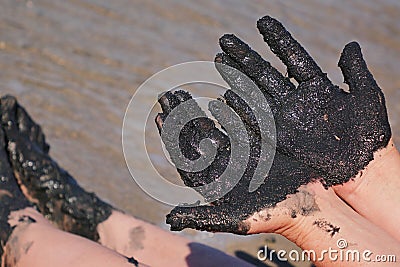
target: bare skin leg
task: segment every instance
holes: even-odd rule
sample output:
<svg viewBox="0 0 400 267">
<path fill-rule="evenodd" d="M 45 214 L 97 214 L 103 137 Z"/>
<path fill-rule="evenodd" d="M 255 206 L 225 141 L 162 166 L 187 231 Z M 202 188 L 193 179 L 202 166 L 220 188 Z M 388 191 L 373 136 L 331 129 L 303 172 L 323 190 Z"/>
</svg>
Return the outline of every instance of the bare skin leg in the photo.
<svg viewBox="0 0 400 267">
<path fill-rule="evenodd" d="M 152 266 L 252 266 L 237 258 L 228 255 L 220 251 L 204 245 L 197 243 L 163 230 L 156 226 L 114 210 L 110 217 L 105 221 L 99 225 L 97 229 L 100 237 L 99 242 L 103 245 L 127 256 L 132 255 L 140 262 L 144 262 Z"/>
<path fill-rule="evenodd" d="M 398 240 L 400 240 L 400 233 L 398 229 L 398 224 L 400 220 L 400 211 L 399 207 L 400 201 L 400 155 L 392 140 L 391 140 L 386 148 L 376 152 L 373 160 L 361 174 L 357 177 L 342 185 L 338 185 L 334 187 L 335 192 L 353 208 L 360 214 L 378 226 L 382 228 Z"/>
<path fill-rule="evenodd" d="M 9 225 L 15 227 L 5 247 L 5 254 L 4 261 L 2 266 L 27 266 L 32 267 L 39 266 L 43 267 L 50 266 L 115 266 L 136 266 L 129 262 L 127 258 L 94 242 L 84 238 L 61 231 L 53 227 L 42 215 L 32 208 L 25 208 L 27 209 L 11 212 L 9 219 Z"/>
</svg>

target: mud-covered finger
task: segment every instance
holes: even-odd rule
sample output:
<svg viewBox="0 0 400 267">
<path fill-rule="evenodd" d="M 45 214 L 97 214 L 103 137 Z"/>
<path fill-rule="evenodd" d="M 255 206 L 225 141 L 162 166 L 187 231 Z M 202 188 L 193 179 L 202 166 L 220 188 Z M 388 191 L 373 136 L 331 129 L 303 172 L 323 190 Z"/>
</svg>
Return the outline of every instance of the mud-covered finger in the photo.
<svg viewBox="0 0 400 267">
<path fill-rule="evenodd" d="M 1 104 L 0 105 L 1 111 L 0 109 L 1 115 L 1 124 L 4 131 L 9 141 L 14 141 L 18 136 L 17 113 L 17 101 L 15 97 L 8 95 L 4 96 L 0 99 Z"/>
<path fill-rule="evenodd" d="M 225 53 L 240 65 L 240 70 L 248 76 L 259 86 L 261 90 L 269 94 L 274 97 L 280 98 L 284 97 L 296 88 L 293 84 L 268 62 L 263 59 L 258 53 L 253 50 L 245 43 L 233 34 L 225 34 L 219 39 L 220 46 Z"/>
<path fill-rule="evenodd" d="M 235 93 L 231 90 L 227 90 L 224 95 L 224 98 L 228 106 L 229 106 L 238 114 L 241 119 L 245 124 L 247 129 L 251 129 L 253 132 L 257 132 L 258 129 L 259 131 L 257 119 L 251 109 L 248 105 L 246 105 L 245 101 L 242 99 Z"/>
<path fill-rule="evenodd" d="M 163 112 L 163 113 L 167 114 L 171 112 L 171 110 L 175 108 L 182 102 L 180 98 L 174 93 L 170 91 L 168 91 L 160 95 L 158 101 L 160 105 Z"/>
<path fill-rule="evenodd" d="M 206 114 L 189 94 L 183 91 L 179 91 L 172 93 L 168 98 L 177 100 L 181 103 L 175 106 L 171 110 L 167 99 L 165 113 L 159 113 L 156 117 L 155 121 L 160 133 L 163 142 L 182 179 L 187 186 L 192 187 L 202 186 L 215 180 L 220 176 L 229 160 L 229 140 L 226 135 L 217 128 L 213 120 L 207 117 Z M 202 147 L 202 141 L 208 140 L 212 141 Z M 198 161 L 198 166 L 193 162 Z"/>
<path fill-rule="evenodd" d="M 174 124 L 168 126 L 170 129 L 179 130 L 180 137 L 179 140 L 183 142 L 189 142 L 191 145 L 196 144 L 203 138 L 207 137 L 211 131 L 216 129 L 214 122 L 210 119 L 188 92 L 181 90 L 174 92 L 167 92 L 159 98 L 159 102 L 164 113 L 159 113 L 156 117 L 156 124 L 159 129 L 163 130 L 164 123 Z M 164 132 L 162 137 L 169 139 L 169 135 L 175 133 L 175 131 L 171 132 Z"/>
<path fill-rule="evenodd" d="M 350 92 L 355 93 L 362 93 L 365 88 L 375 88 L 380 91 L 380 90 L 367 66 L 362 54 L 360 45 L 356 42 L 350 42 L 345 46 L 343 50 L 338 64 L 343 74 L 345 83 L 349 85 Z"/>
<path fill-rule="evenodd" d="M 326 77 L 322 70 L 308 53 L 291 35 L 279 21 L 269 16 L 266 16 L 258 20 L 257 27 L 259 31 L 263 36 L 264 40 L 269 46 L 272 52 L 278 56 L 287 67 L 289 77 L 293 77 L 299 83 L 321 76 L 322 77 Z"/>
<path fill-rule="evenodd" d="M 228 232 L 242 234 L 246 234 L 250 228 L 245 224 L 227 207 L 223 206 L 207 206 L 185 207 L 181 207 L 177 206 L 166 216 L 166 223 L 170 225 L 172 231 L 179 231 L 188 228 L 204 231 L 215 232 Z"/>
<path fill-rule="evenodd" d="M 241 66 L 231 58 L 231 57 L 224 53 L 218 53 L 215 58 L 216 68 L 220 74 L 222 78 L 226 81 L 232 90 L 236 92 L 243 91 L 247 94 L 251 95 L 251 90 L 259 90 L 260 87 L 264 97 L 267 101 L 273 112 L 277 110 L 277 103 L 280 102 L 279 99 L 274 98 L 269 92 L 265 90 L 260 86 L 256 84 L 257 86 L 248 81 L 248 77 L 242 70 Z"/>
</svg>

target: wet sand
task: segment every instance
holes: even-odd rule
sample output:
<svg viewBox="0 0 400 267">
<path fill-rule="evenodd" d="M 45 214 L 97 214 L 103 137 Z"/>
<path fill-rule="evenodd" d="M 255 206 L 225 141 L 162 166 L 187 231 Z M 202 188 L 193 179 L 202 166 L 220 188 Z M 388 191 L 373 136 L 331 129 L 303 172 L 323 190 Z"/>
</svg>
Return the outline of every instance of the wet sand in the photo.
<svg viewBox="0 0 400 267">
<path fill-rule="evenodd" d="M 257 19 L 266 14 L 276 17 L 286 26 L 311 54 L 334 82 L 342 86 L 343 79 L 337 65 L 340 53 L 346 43 L 356 40 L 360 43 L 369 67 L 385 94 L 395 142 L 399 142 L 400 122 L 400 77 L 399 73 L 400 65 L 400 4 L 396 1 L 286 1 L 271 1 L 267 3 L 259 1 L 230 1 L 228 5 L 221 1 L 117 1 L 93 0 L 49 1 L 1 0 L 0 29 L 1 94 L 14 94 L 43 128 L 51 146 L 51 155 L 87 189 L 94 191 L 106 200 L 130 213 L 166 228 L 164 217 L 170 208 L 148 197 L 132 180 L 124 162 L 121 143 L 121 131 L 124 112 L 131 97 L 140 84 L 154 73 L 174 64 L 195 60 L 212 60 L 219 50 L 217 40 L 224 33 L 236 33 L 280 69 L 284 71 L 282 64 L 266 48 L 255 26 Z M 229 252 L 252 245 L 256 247 L 265 242 L 265 234 L 258 240 L 224 234 L 212 235 L 207 233 L 199 234 L 190 230 L 185 233 L 198 240 L 215 245 Z M 148 132 L 148 140 L 155 140 L 149 148 L 150 155 L 161 172 L 173 178 L 177 175 L 160 153 L 158 132 Z M 210 96 L 212 89 L 196 93 Z M 142 173 L 146 173 L 148 166 L 143 166 Z M 254 257 L 257 252 L 249 248 Z"/>
</svg>

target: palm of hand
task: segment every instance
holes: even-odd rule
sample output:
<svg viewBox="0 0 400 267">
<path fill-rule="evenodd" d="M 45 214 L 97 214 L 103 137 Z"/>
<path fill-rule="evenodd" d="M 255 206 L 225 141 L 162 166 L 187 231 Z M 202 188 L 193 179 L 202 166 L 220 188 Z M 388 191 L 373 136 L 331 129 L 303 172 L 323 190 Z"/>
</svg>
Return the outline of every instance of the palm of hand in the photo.
<svg viewBox="0 0 400 267">
<path fill-rule="evenodd" d="M 313 198 L 307 197 L 309 193 L 303 190 L 300 194 L 301 204 L 291 205 L 277 211 L 272 209 L 278 203 L 284 201 L 289 194 L 295 194 L 299 187 L 317 178 L 314 171 L 300 162 L 277 152 L 268 175 L 263 183 L 253 192 L 249 192 L 249 185 L 257 166 L 260 154 L 260 134 L 250 118 L 252 114 L 241 112 L 246 109 L 245 104 L 239 97 L 231 95 L 236 99 L 236 105 L 231 107 L 239 114 L 246 127 L 250 142 L 250 155 L 245 171 L 238 182 L 231 181 L 233 188 L 225 195 L 207 205 L 190 207 L 186 206 L 175 207 L 167 217 L 167 223 L 171 225 L 171 230 L 180 230 L 187 228 L 217 232 L 231 232 L 239 234 L 247 234 L 254 223 L 259 221 L 270 221 L 272 214 L 282 214 L 293 218 L 299 214 L 311 213 L 315 209 Z M 204 170 L 193 172 L 177 169 L 186 186 L 196 187 L 210 183 L 219 178 L 229 162 L 230 154 L 230 139 L 217 128 L 211 119 L 203 117 L 190 122 L 181 130 L 180 147 L 188 159 L 195 160 L 198 153 L 200 140 L 207 138 L 218 144 L 215 160 Z M 191 101 L 190 107 L 200 109 L 187 92 L 177 91 L 173 93 L 168 92 L 161 97 L 159 101 L 164 111 L 155 118 L 161 134 L 164 129 L 166 118 L 175 114 L 170 112 L 186 101 Z M 271 232 L 276 230 L 277 222 L 272 222 L 268 228 Z M 162 134 L 164 143 L 168 143 L 168 136 Z M 219 120 L 223 114 L 216 115 Z M 217 195 L 220 188 L 215 188 Z"/>
<path fill-rule="evenodd" d="M 311 80 L 301 83 L 294 93 L 289 96 L 280 110 L 275 114 L 277 127 L 279 147 L 286 153 L 317 170 L 323 178 L 327 186 L 344 183 L 350 178 L 354 176 L 368 164 L 373 158 L 373 152 L 387 145 L 390 138 L 390 130 L 386 114 L 383 93 L 375 88 L 363 88 L 358 92 L 346 92 L 331 84 L 327 78 L 316 78 Z"/>
</svg>

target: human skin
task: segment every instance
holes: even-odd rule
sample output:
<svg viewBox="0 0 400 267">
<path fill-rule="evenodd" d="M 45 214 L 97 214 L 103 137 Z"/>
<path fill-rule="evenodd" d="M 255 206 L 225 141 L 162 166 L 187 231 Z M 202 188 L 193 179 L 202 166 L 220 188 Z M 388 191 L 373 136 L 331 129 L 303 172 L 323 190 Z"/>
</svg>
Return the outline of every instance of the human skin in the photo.
<svg viewBox="0 0 400 267">
<path fill-rule="evenodd" d="M 376 266 L 377 263 L 373 261 L 377 255 L 395 255 L 397 259 L 400 252 L 399 247 L 400 243 L 388 233 L 357 213 L 348 206 L 334 193 L 332 189 L 325 190 L 321 185 L 311 185 L 310 190 L 316 193 L 316 202 L 321 211 L 309 216 L 294 219 L 289 225 L 276 231 L 295 243 L 304 250 L 310 250 L 315 251 L 317 258 L 311 258 L 316 266 Z M 322 257 L 324 251 L 331 249 L 341 251 L 338 247 L 340 240 L 345 240 L 348 244 L 343 251 L 344 253 L 348 250 L 357 250 L 360 254 L 360 260 L 354 261 L 351 259 L 343 259 L 331 257 L 326 254 Z M 362 254 L 367 250 L 372 252 L 370 256 L 371 261 L 362 258 Z M 337 228 L 338 233 L 332 236 L 332 226 Z M 387 264 L 390 266 L 396 266 L 395 262 Z"/>
<path fill-rule="evenodd" d="M 297 193 L 289 194 L 285 201 L 265 203 L 265 208 L 258 210 L 258 205 L 254 205 L 255 212 L 251 214 L 248 209 L 241 209 L 242 199 L 258 199 L 266 196 L 247 193 L 242 190 L 235 190 L 240 184 L 230 192 L 235 197 L 223 197 L 224 201 L 217 201 L 201 207 L 177 207 L 168 215 L 167 220 L 173 230 L 179 230 L 187 227 L 208 231 L 219 230 L 237 233 L 279 232 L 283 234 L 303 247 L 308 248 L 302 241 L 313 244 L 314 239 L 298 238 L 303 234 L 292 229 L 301 229 L 307 233 L 316 227 L 322 228 L 320 221 L 315 216 L 328 218 L 338 225 L 324 219 L 325 225 L 331 225 L 331 237 L 338 236 L 350 237 L 379 252 L 386 242 L 381 242 L 376 246 L 356 233 L 373 233 L 379 236 L 389 244 L 389 251 L 399 253 L 396 249 L 396 225 L 398 221 L 397 207 L 399 203 L 398 153 L 390 139 L 391 133 L 387 117 L 383 94 L 367 67 L 358 44 L 353 42 L 346 45 L 339 60 L 339 64 L 349 88 L 348 93 L 332 84 L 327 77 L 304 49 L 291 36 L 277 20 L 267 16 L 259 20 L 257 26 L 271 49 L 287 66 L 289 78 L 293 77 L 299 85 L 295 86 L 289 79 L 281 74 L 245 43 L 233 35 L 224 35 L 220 40 L 220 45 L 224 53 L 216 55 L 216 63 L 224 64 L 245 73 L 258 85 L 271 107 L 277 127 L 277 155 L 284 154 L 291 156 L 312 168 L 321 179 L 312 178 L 309 171 L 299 171 L 310 177 Z M 156 119 L 160 132 L 170 112 L 180 102 L 188 101 L 188 97 L 182 97 L 183 93 L 178 91 L 172 94 L 165 94 L 159 101 L 163 111 Z M 245 125 L 250 125 L 248 133 L 252 137 L 257 135 L 257 129 L 252 133 L 254 119 L 249 115 L 252 111 L 239 103 L 234 94 L 224 94 L 224 101 L 237 112 Z M 243 86 L 243 78 L 230 71 L 224 73 L 223 68 L 216 66 L 231 88 Z M 236 220 L 224 212 L 230 205 L 236 205 L 248 218 L 242 223 L 240 214 L 234 214 Z M 182 179 L 188 186 L 204 181 L 197 177 L 180 171 Z M 191 134 L 195 137 L 210 138 L 207 134 L 202 134 L 202 126 L 205 132 L 210 131 L 210 126 L 204 127 L 204 123 L 198 123 L 199 133 Z M 325 188 L 337 185 L 325 191 L 317 190 L 318 181 L 322 182 Z M 215 135 L 210 137 L 216 144 L 223 143 Z M 190 145 L 196 150 L 200 140 L 194 140 Z M 298 181 L 289 175 L 280 178 Z M 307 211 L 307 214 L 295 213 L 298 209 Z M 269 175 L 276 173 L 273 163 Z M 218 122 L 220 118 L 209 108 Z M 392 219 L 390 209 L 396 210 Z M 384 170 L 378 166 L 392 166 Z M 266 176 L 266 185 L 272 180 Z M 291 168 L 294 164 L 286 164 L 287 168 Z M 350 206 L 341 200 L 339 196 L 348 202 Z M 312 209 L 313 201 L 318 208 Z M 165 137 L 164 143 L 170 141 Z M 281 188 L 278 183 L 276 190 Z M 272 203 L 275 208 L 267 205 Z"/>
<path fill-rule="evenodd" d="M 342 185 L 333 186 L 335 193 L 350 205 L 358 213 L 386 231 L 395 238 L 400 241 L 400 233 L 398 229 L 398 224 L 400 221 L 400 211 L 399 207 L 400 201 L 400 155 L 392 140 L 391 140 L 386 148 L 376 152 L 374 155 L 374 160 L 355 178 Z"/>
<path fill-rule="evenodd" d="M 322 261 L 318 259 L 324 250 L 333 249 L 338 249 L 337 244 L 338 240 L 343 239 L 347 241 L 349 245 L 348 249 L 357 250 L 361 253 L 366 250 L 370 250 L 374 255 L 399 255 L 399 242 L 390 234 L 388 229 L 375 224 L 355 211 L 338 196 L 332 188 L 327 189 L 317 180 L 299 188 L 299 192 L 289 195 L 287 199 L 278 203 L 273 208 L 266 208 L 252 214 L 245 222 L 249 227 L 247 234 L 266 233 L 274 232 L 281 234 L 306 250 L 314 250 L 317 256 L 314 260 L 317 266 L 336 266 L 341 265 L 352 266 L 377 264 L 373 262 L 366 262 L 363 258 L 359 261 L 332 261 L 326 254 Z M 362 172 L 364 177 L 374 180 L 374 175 L 383 171 L 389 176 L 393 175 L 392 171 L 397 171 L 392 168 L 381 170 L 382 165 L 389 164 L 400 165 L 397 151 L 391 140 L 388 146 L 374 153 L 374 158 Z M 169 110 L 168 104 L 175 102 L 172 95 L 167 95 L 173 100 L 162 100 L 163 110 Z M 398 197 L 386 200 L 389 206 L 395 207 L 398 202 Z M 388 188 L 393 188 L 392 193 L 399 192 L 394 179 L 392 184 L 387 184 Z M 381 207 L 380 213 L 386 213 L 387 219 L 396 221 L 396 218 L 390 218 L 391 213 Z M 156 120 L 160 130 L 163 126 L 162 114 Z M 298 211 L 293 217 L 293 211 L 306 210 L 311 211 L 305 215 Z M 379 193 L 374 195 L 375 201 L 379 202 L 382 197 Z M 353 181 L 343 184 L 342 188 L 351 187 Z M 373 186 L 381 187 L 379 183 Z"/>
<path fill-rule="evenodd" d="M 336 241 L 340 238 L 344 238 L 350 243 L 361 244 L 354 248 L 361 250 L 368 249 L 377 254 L 399 254 L 390 248 L 398 248 L 397 242 L 381 229 L 355 212 L 335 195 L 332 189 L 326 190 L 318 182 L 302 188 L 301 194 L 289 196 L 289 199 L 280 203 L 273 209 L 261 211 L 253 216 L 250 223 L 251 227 L 249 234 L 255 233 L 274 232 L 284 235 L 304 249 L 314 249 L 319 256 L 321 251 L 330 247 L 336 248 Z M 188 240 L 165 231 L 155 226 L 118 211 L 114 210 L 109 218 L 97 226 L 100 244 L 129 257 L 133 256 L 141 262 L 151 265 L 163 265 L 172 263 L 177 266 L 194 265 L 200 265 L 219 262 L 218 266 L 228 266 L 235 265 L 246 266 L 247 264 L 238 259 L 229 256 L 221 252 L 208 247 L 193 243 Z M 383 172 L 389 179 L 396 170 L 386 168 L 385 162 L 391 165 L 396 165 L 400 160 L 397 152 L 391 142 L 388 147 L 379 151 L 375 156 L 375 160 L 370 163 L 364 172 L 363 177 L 374 181 L 374 174 Z M 304 191 L 315 203 L 319 210 L 308 216 L 298 215 L 293 219 L 291 211 L 295 206 L 309 205 L 309 200 L 301 202 L 304 197 Z M 338 233 L 326 232 L 330 229 L 314 223 L 322 218 L 339 229 Z M 78 255 L 74 251 L 75 245 L 67 249 L 71 251 L 71 261 Z M 40 231 L 49 225 L 37 229 L 31 226 L 33 233 L 38 232 L 37 236 L 42 236 Z M 273 215 L 269 220 L 262 220 L 265 211 Z M 66 238 L 60 233 L 54 232 L 54 243 L 58 238 Z M 386 204 L 394 206 L 397 198 L 391 198 Z M 32 154 L 21 154 L 28 160 Z M 316 262 L 317 265 L 330 264 L 329 262 Z M 388 184 L 388 188 L 392 188 L 395 196 L 396 188 Z M 382 198 L 383 194 L 377 194 L 376 199 Z M 347 184 L 351 185 L 352 180 L 343 186 L 345 189 Z M 54 231 L 46 228 L 50 234 Z M 381 248 L 389 248 L 383 252 Z M 377 209 L 384 214 L 383 209 Z M 386 213 L 389 218 L 392 213 Z M 175 246 L 170 246 L 171 241 Z M 47 243 L 42 243 L 45 248 Z M 73 240 L 81 240 L 74 237 Z M 337 267 L 337 263 L 331 264 Z M 354 229 L 359 229 L 355 233 Z M 345 263 L 349 265 L 353 263 Z"/>
<path fill-rule="evenodd" d="M 276 232 L 283 235 L 305 250 L 314 250 L 318 256 L 328 248 L 337 249 L 337 240 L 344 239 L 350 244 L 348 249 L 356 249 L 360 251 L 369 250 L 376 255 L 400 255 L 400 245 L 396 232 L 396 223 L 400 219 L 396 213 L 396 205 L 400 202 L 398 197 L 400 190 L 397 177 L 400 173 L 400 155 L 391 140 L 386 148 L 379 150 L 374 155 L 374 159 L 365 169 L 362 176 L 367 182 L 356 190 L 354 179 L 337 188 L 327 190 L 319 183 L 309 184 L 303 189 L 314 196 L 316 204 L 320 211 L 308 216 L 298 216 L 292 219 L 290 211 L 293 205 L 293 199 L 298 202 L 299 195 L 290 196 L 289 200 L 281 202 L 274 209 L 267 211 L 273 215 L 270 220 L 266 221 L 262 219 L 264 211 L 254 215 L 249 221 L 252 226 L 248 234 Z M 173 236 L 157 227 L 122 213 L 114 211 L 110 218 L 98 226 L 98 230 L 100 237 L 100 243 L 125 255 L 133 255 L 139 260 L 152 265 L 165 264 L 165 258 L 179 266 L 187 264 L 185 260 L 190 254 L 189 241 L 177 236 Z M 143 240 L 142 249 L 130 246 L 129 234 L 135 227 L 141 227 L 146 234 Z M 338 266 L 342 264 L 346 266 L 358 266 L 358 262 L 331 262 L 326 254 L 325 261 L 316 261 L 316 266 Z M 338 233 L 332 235 L 331 229 L 318 226 L 315 222 L 322 219 L 339 228 Z M 351 199 L 353 193 L 357 194 L 358 199 L 353 197 L 356 206 L 346 204 L 335 194 L 337 190 L 342 190 L 340 197 L 346 196 Z M 229 259 L 222 255 L 208 258 L 213 262 L 219 258 L 230 267 Z M 212 250 L 204 246 L 203 251 L 198 251 L 198 259 L 202 259 L 201 253 L 209 255 Z M 162 241 L 173 238 L 175 246 L 172 248 Z M 362 207 L 368 207 L 363 214 L 357 210 L 357 204 Z M 375 209 L 367 203 L 381 203 L 384 202 L 384 207 L 377 205 Z M 360 262 L 365 265 L 374 263 Z M 369 196 L 362 201 L 363 196 Z M 386 194 L 381 194 L 383 189 Z M 257 224 L 253 220 L 257 218 Z M 213 254 L 219 254 L 215 250 Z M 154 247 L 155 243 L 160 245 Z M 231 258 L 233 262 L 237 259 Z M 161 255 L 155 258 L 154 255 Z"/>
<path fill-rule="evenodd" d="M 296 243 L 305 250 L 313 249 L 319 255 L 329 247 L 337 249 L 336 241 L 342 237 L 350 244 L 356 244 L 350 248 L 362 251 L 367 249 L 376 254 L 386 254 L 400 255 L 398 249 L 399 243 L 378 227 L 355 212 L 336 196 L 332 189 L 327 190 L 323 188 L 321 184 L 311 184 L 306 190 L 315 194 L 315 201 L 322 211 L 309 216 L 300 216 L 294 219 L 280 209 L 286 209 L 284 201 L 273 212 L 280 212 L 273 220 L 259 224 L 253 224 L 254 228 L 249 232 L 270 232 L 272 223 L 276 224 L 274 231 L 283 235 Z M 167 263 L 176 266 L 184 266 L 189 265 L 188 259 L 191 259 L 190 266 L 196 266 L 196 256 L 198 266 L 219 262 L 218 266 L 232 266 L 232 264 L 247 266 L 244 262 L 227 256 L 220 252 L 204 246 L 200 250 L 192 251 L 188 240 L 168 233 L 155 226 L 116 211 L 104 222 L 97 227 L 100 237 L 99 242 L 108 247 L 125 255 L 135 255 L 135 258 L 152 266 L 159 266 Z M 32 211 L 27 213 L 37 221 L 39 225 L 33 225 L 18 234 L 20 242 L 17 246 L 34 241 L 39 247 L 32 246 L 32 251 L 20 259 L 20 266 L 53 266 L 57 263 L 73 264 L 84 255 L 88 262 L 82 261 L 78 262 L 80 266 L 108 266 L 100 264 L 113 262 L 114 266 L 125 266 L 124 258 L 90 242 L 86 239 L 71 235 L 54 228 L 38 212 Z M 339 233 L 330 238 L 330 232 L 315 225 L 315 221 L 322 218 L 334 224 L 340 225 Z M 132 229 L 142 228 L 144 236 L 140 246 L 132 246 L 132 240 L 129 239 Z M 56 255 L 45 250 L 55 243 L 64 245 L 57 248 L 68 252 L 68 254 L 49 258 L 46 254 Z M 317 261 L 316 266 L 338 266 L 339 262 L 331 262 L 326 254 L 325 261 Z M 358 263 L 344 262 L 345 266 L 357 266 Z M 105 261 L 99 255 L 107 256 Z M 43 236 L 51 237 L 43 240 Z M 204 258 L 211 261 L 205 263 Z M 280 217 L 280 223 L 276 220 Z M 171 247 L 170 242 L 175 245 Z M 193 255 L 194 251 L 197 255 Z M 44 259 L 43 263 L 40 259 Z"/>
<path fill-rule="evenodd" d="M 95 266 L 131 266 L 135 266 L 131 263 L 129 263 L 127 258 L 118 253 L 85 238 L 62 231 L 56 228 L 39 213 L 32 208 L 27 208 L 22 210 L 14 211 L 10 214 L 9 223 L 14 229 L 5 247 L 5 256 L 3 260 L 2 266 L 20 266 L 22 267 L 27 266 L 34 267 L 38 266 L 45 267 L 58 266 L 62 267 L 71 266 L 80 266 L 84 267 Z M 30 222 L 20 221 L 24 218 L 29 217 Z M 139 266 L 147 266 L 145 265 L 139 264 Z"/>
</svg>

